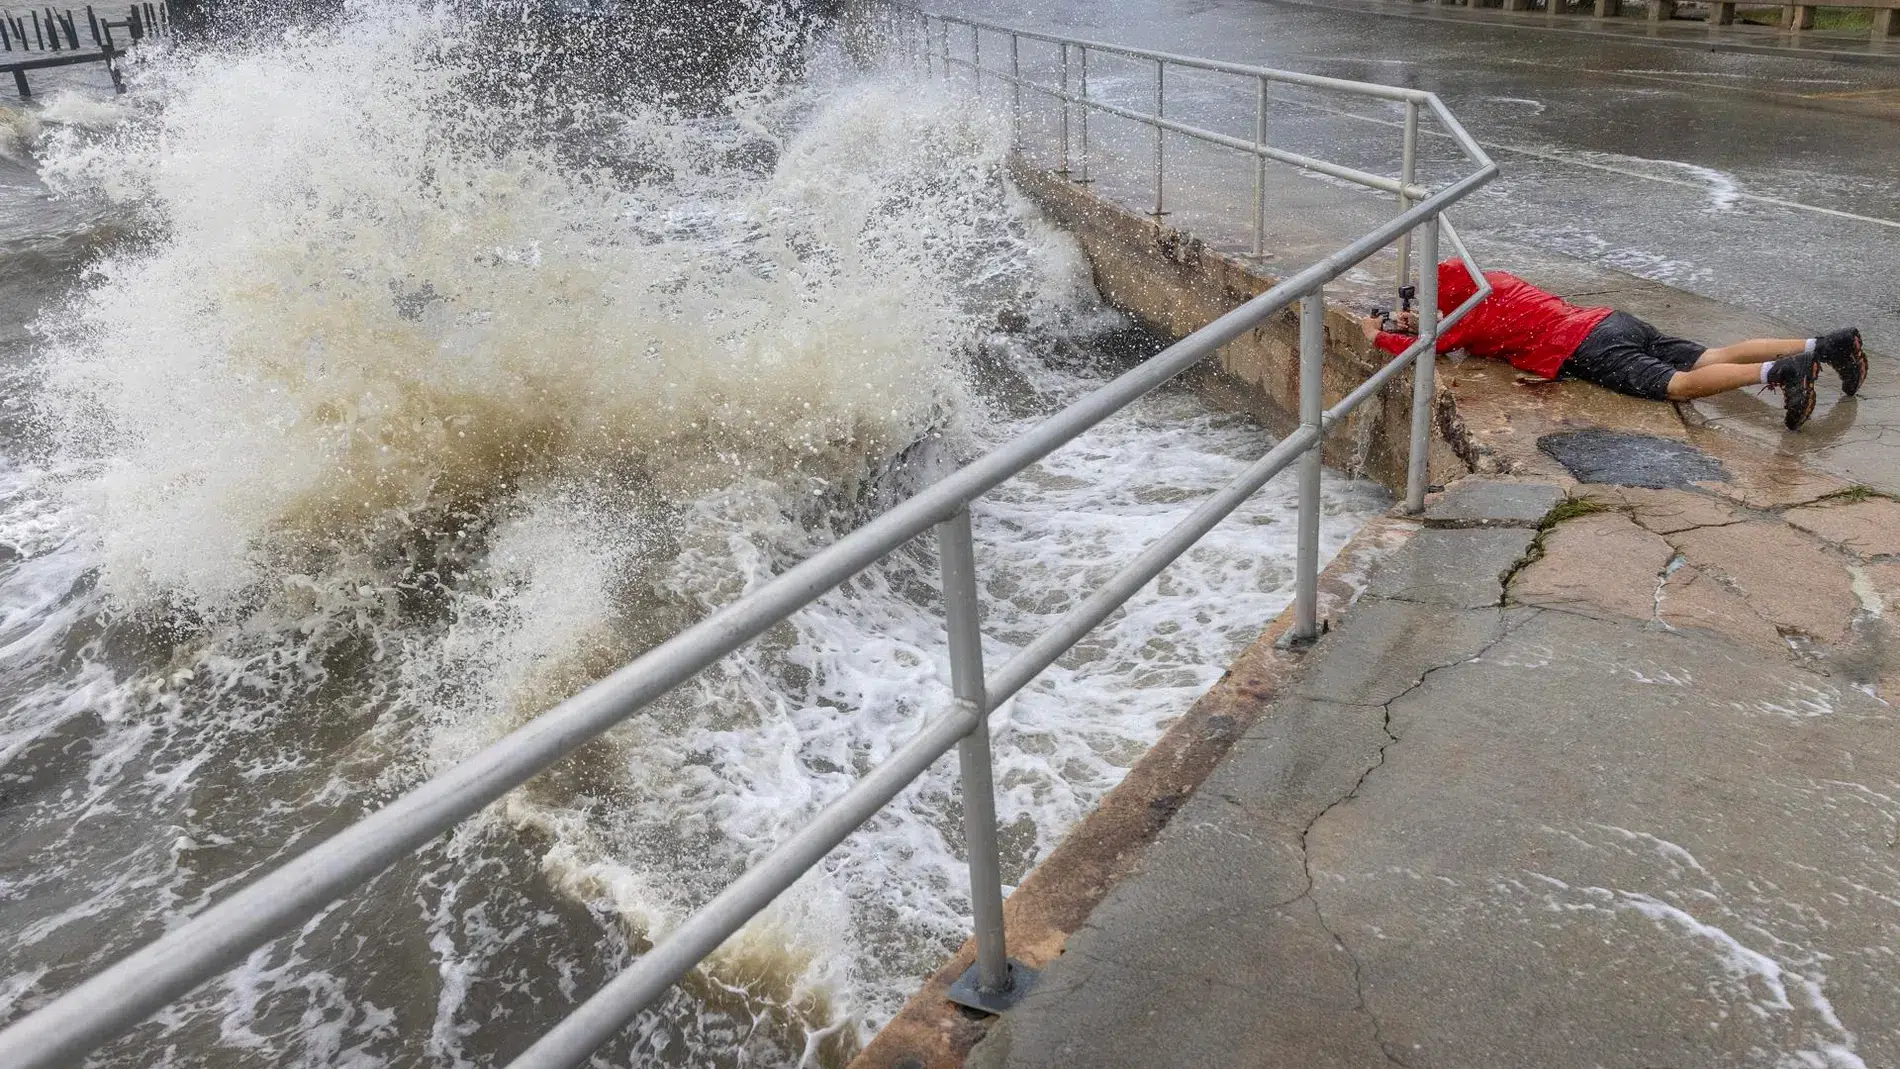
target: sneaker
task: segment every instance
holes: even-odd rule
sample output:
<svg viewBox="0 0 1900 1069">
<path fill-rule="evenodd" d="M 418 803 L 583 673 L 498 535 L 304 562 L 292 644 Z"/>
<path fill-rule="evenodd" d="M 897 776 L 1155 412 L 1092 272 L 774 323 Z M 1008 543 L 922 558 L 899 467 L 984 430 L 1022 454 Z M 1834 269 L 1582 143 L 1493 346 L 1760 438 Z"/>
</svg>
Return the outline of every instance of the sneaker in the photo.
<svg viewBox="0 0 1900 1069">
<path fill-rule="evenodd" d="M 1861 335 L 1857 329 L 1847 328 L 1829 333 L 1817 339 L 1814 354 L 1816 358 L 1835 370 L 1840 377 L 1843 396 L 1854 396 L 1867 376 L 1868 362 L 1862 347 Z"/>
<path fill-rule="evenodd" d="M 1820 364 L 1814 355 L 1799 354 L 1776 360 L 1771 367 L 1767 387 L 1782 390 L 1784 396 L 1785 422 L 1789 430 L 1797 429 L 1808 420 L 1814 408 L 1815 400 L 1814 384 L 1818 376 Z"/>
</svg>

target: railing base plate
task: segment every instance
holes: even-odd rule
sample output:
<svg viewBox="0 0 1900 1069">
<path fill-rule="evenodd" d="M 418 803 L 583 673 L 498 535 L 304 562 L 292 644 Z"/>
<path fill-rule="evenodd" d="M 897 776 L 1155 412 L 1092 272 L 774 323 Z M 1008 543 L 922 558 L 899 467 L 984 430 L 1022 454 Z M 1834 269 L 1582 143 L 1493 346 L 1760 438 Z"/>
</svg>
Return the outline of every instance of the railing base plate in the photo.
<svg viewBox="0 0 1900 1069">
<path fill-rule="evenodd" d="M 1287 651 L 1302 651 L 1312 648 L 1314 644 L 1330 630 L 1330 619 L 1323 618 L 1319 622 L 1317 634 L 1304 637 L 1296 636 L 1293 629 L 1289 628 L 1273 643 L 1276 649 Z"/>
<path fill-rule="evenodd" d="M 954 1004 L 991 1015 L 999 1015 L 1012 1007 L 1031 991 L 1041 974 L 1012 958 L 1009 962 L 1010 986 L 1000 992 L 985 992 L 978 988 L 978 967 L 973 964 L 951 986 L 947 994 L 948 1000 Z"/>
</svg>

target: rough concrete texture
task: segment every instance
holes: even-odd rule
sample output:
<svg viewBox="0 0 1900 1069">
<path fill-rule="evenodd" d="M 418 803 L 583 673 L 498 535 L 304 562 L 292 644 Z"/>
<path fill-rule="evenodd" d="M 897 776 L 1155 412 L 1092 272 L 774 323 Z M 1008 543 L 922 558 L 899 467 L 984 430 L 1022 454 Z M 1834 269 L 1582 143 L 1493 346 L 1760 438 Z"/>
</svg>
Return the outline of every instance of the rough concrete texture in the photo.
<svg viewBox="0 0 1900 1069">
<path fill-rule="evenodd" d="M 1193 705 L 1136 764 L 1125 778 L 1007 898 L 1004 909 L 1010 956 L 1038 969 L 1054 960 L 1086 922 L 1105 894 L 1132 869 L 1144 850 L 1177 816 L 1184 802 L 1261 713 L 1301 655 L 1278 643 L 1292 621 L 1289 607 L 1243 652 L 1216 686 Z M 945 999 L 947 989 L 974 962 L 974 944 L 968 942 L 923 984 L 923 988 L 850 1064 L 851 1069 L 947 1069 L 961 1065 L 972 1047 L 987 1034 L 991 1020 L 954 1007 Z M 1373 562 L 1401 547 L 1417 528 L 1410 522 L 1385 517 L 1367 523 L 1320 574 L 1320 619 L 1331 622 L 1359 595 Z"/>
<path fill-rule="evenodd" d="M 1742 596 L 1764 618 L 1786 633 L 1797 633 L 1835 647 L 1845 643 L 1859 602 L 1846 561 L 1829 551 L 1822 543 L 1782 523 L 1770 521 L 1698 529 L 1671 536 L 1687 563 L 1722 580 L 1724 585 Z"/>
<path fill-rule="evenodd" d="M 1724 637 L 1738 644 L 1778 658 L 1787 658 L 1791 647 L 1778 628 L 1753 608 L 1747 600 L 1724 584 L 1722 580 L 1699 568 L 1677 561 L 1678 566 L 1668 572 L 1657 594 L 1653 618 L 1656 624 L 1666 629 L 1704 631 Z"/>
<path fill-rule="evenodd" d="M 1457 594 L 1426 603 L 1388 599 L 1377 577 L 1343 625 L 1324 637 L 1126 878 L 1112 889 L 1036 990 L 970 1054 L 971 1067 L 1375 1066 L 1851 1066 L 1900 1064 L 1900 992 L 1891 981 L 1900 918 L 1900 739 L 1890 707 L 1850 683 L 1721 632 L 1663 627 L 1652 599 L 1679 552 L 1621 506 L 1561 523 L 1545 538 L 1544 557 L 1516 574 L 1508 594 L 1496 571 L 1495 531 L 1424 531 L 1407 546 L 1427 587 Z M 1643 565 L 1608 574 L 1593 549 L 1634 553 Z M 1644 496 L 1650 515 L 1681 516 L 1703 505 Z M 1694 570 L 1682 588 L 1748 601 Z M 1805 537 L 1777 517 L 1751 516 L 1745 523 Z M 1552 573 L 1588 569 L 1602 594 Z M 1900 597 L 1900 565 L 1881 564 L 1881 581 Z M 1537 590 L 1562 592 L 1564 603 L 1523 604 Z M 1686 538 L 1745 525 L 1684 528 Z"/>
<path fill-rule="evenodd" d="M 1664 535 L 1699 527 L 1720 525 L 1740 521 L 1742 516 L 1735 507 L 1710 495 L 1677 491 L 1615 486 L 1590 486 L 1583 494 L 1590 500 L 1626 511 L 1634 521 L 1648 530 Z"/>
<path fill-rule="evenodd" d="M 1547 483 L 1483 478 L 1464 478 L 1428 504 L 1423 517 L 1427 525 L 1435 527 L 1537 526 L 1545 516 L 1564 496 L 1562 489 Z"/>
<path fill-rule="evenodd" d="M 1425 529 L 1374 568 L 1365 592 L 1371 596 L 1451 609 L 1498 605 L 1500 580 L 1524 560 L 1536 532 L 1519 528 L 1466 530 Z"/>
<path fill-rule="evenodd" d="M 1787 520 L 1793 526 L 1815 535 L 1832 544 L 1863 556 L 1900 556 L 1900 503 L 1880 497 L 1869 497 L 1858 501 L 1832 501 L 1792 510 L 1787 513 Z"/>
<path fill-rule="evenodd" d="M 1661 537 L 1640 527 L 1627 515 L 1611 512 L 1586 516 L 1558 526 L 1543 537 L 1541 558 L 1526 567 L 1512 588 L 1512 597 L 1520 603 L 1587 612 L 1601 612 L 1641 620 L 1651 619 L 1657 612 L 1657 586 L 1677 551 Z"/>
<path fill-rule="evenodd" d="M 1781 511 L 1742 510 L 1706 492 L 1589 487 L 1582 496 L 1604 511 L 1561 524 L 1543 539 L 1541 558 L 1521 570 L 1511 589 L 1513 601 L 1589 614 L 1647 621 L 1653 629 L 1697 629 L 1786 660 L 1832 671 L 1853 682 L 1875 683 L 1883 698 L 1900 697 L 1881 667 L 1895 643 L 1889 636 L 1881 584 L 1887 580 L 1886 555 L 1893 544 L 1889 524 L 1900 523 L 1900 503 L 1876 496 L 1855 500 L 1830 499 Z"/>
</svg>

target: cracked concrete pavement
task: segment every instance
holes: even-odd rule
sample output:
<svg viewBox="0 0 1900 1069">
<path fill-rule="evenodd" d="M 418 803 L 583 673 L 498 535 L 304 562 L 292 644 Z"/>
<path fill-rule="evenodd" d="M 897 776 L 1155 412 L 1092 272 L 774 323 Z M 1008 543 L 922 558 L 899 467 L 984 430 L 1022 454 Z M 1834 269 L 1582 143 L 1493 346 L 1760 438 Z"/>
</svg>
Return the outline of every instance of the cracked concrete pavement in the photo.
<svg viewBox="0 0 1900 1069">
<path fill-rule="evenodd" d="M 1117 1066 L 1852 1066 L 1900 1064 L 1900 987 L 1891 980 L 1900 946 L 1900 749 L 1893 710 L 1880 696 L 1887 614 L 1900 594 L 1900 502 L 1855 493 L 1758 510 L 1715 492 L 1588 487 L 1541 530 L 1507 502 L 1534 493 L 1545 510 L 1556 497 L 1548 485 L 1474 482 L 1455 486 L 1424 529 L 1382 565 L 1340 627 L 1328 633 L 1047 970 L 1040 985 L 971 1052 L 970 1067 Z M 1472 521 L 1470 502 L 1495 499 L 1501 526 Z"/>
</svg>

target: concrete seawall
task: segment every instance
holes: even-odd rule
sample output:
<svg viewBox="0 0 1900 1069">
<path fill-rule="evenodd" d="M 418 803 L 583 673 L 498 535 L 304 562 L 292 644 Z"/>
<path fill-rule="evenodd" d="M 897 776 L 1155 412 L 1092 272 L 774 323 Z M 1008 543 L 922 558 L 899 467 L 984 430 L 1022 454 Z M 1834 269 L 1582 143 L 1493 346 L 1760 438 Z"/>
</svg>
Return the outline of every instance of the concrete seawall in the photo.
<svg viewBox="0 0 1900 1069">
<path fill-rule="evenodd" d="M 1220 682 L 1182 715 L 1134 766 L 1126 779 L 1027 876 L 1004 904 L 1011 955 L 1036 969 L 1052 964 L 1098 904 L 1247 728 L 1301 656 L 1278 645 L 1292 618 L 1289 606 L 1235 662 Z M 1076 238 L 1090 258 L 1098 291 L 1147 328 L 1173 338 L 1186 337 L 1279 281 L 1239 258 L 1216 251 L 1188 232 L 1170 228 L 1093 194 L 1091 187 L 1019 162 L 1011 174 L 1020 189 Z M 1187 380 L 1217 406 L 1246 413 L 1277 435 L 1296 427 L 1299 379 L 1297 310 L 1289 309 L 1227 346 Z M 948 986 L 974 961 L 974 946 L 968 942 L 930 978 L 901 1014 L 852 1061 L 850 1069 L 954 1069 L 995 1021 L 976 1017 L 946 1001 Z M 1374 478 L 1393 489 L 1402 489 L 1408 461 L 1412 384 L 1409 374 L 1400 377 L 1328 437 L 1324 456 L 1329 466 Z M 1321 574 L 1321 617 L 1331 621 L 1353 602 L 1373 562 L 1403 544 L 1416 528 L 1410 521 L 1381 517 L 1364 528 Z M 1364 341 L 1351 306 L 1328 303 L 1323 387 L 1328 405 L 1356 387 L 1390 358 Z M 1468 441 L 1450 392 L 1440 388 L 1432 437 L 1431 482 L 1446 483 L 1472 470 L 1451 443 Z"/>
<path fill-rule="evenodd" d="M 1177 339 L 1194 332 L 1280 281 L 1246 260 L 1217 251 L 1188 232 L 1171 228 L 1094 194 L 1090 186 L 1069 181 L 1065 176 L 1018 162 L 1011 175 L 1023 192 L 1076 237 L 1093 264 L 1096 286 L 1107 299 L 1148 328 Z M 1297 426 L 1299 375 L 1297 308 L 1289 308 L 1218 351 L 1216 361 L 1190 378 L 1215 404 L 1246 412 L 1275 434 L 1284 435 Z M 1408 462 L 1412 385 L 1409 373 L 1399 378 L 1328 436 L 1323 454 L 1329 467 L 1377 479 L 1389 488 L 1402 489 Z M 1359 385 L 1391 358 L 1362 339 L 1353 308 L 1329 300 L 1325 325 L 1326 355 L 1322 386 L 1328 406 Z M 1465 435 L 1449 393 L 1439 389 L 1429 479 L 1440 484 L 1472 470 Z"/>
</svg>

